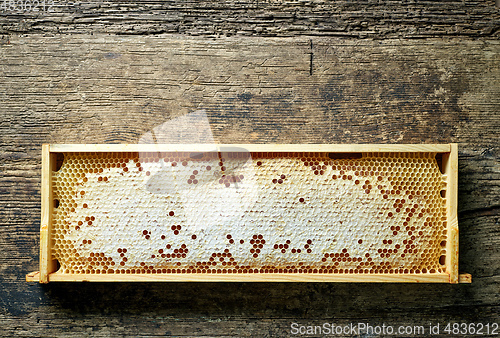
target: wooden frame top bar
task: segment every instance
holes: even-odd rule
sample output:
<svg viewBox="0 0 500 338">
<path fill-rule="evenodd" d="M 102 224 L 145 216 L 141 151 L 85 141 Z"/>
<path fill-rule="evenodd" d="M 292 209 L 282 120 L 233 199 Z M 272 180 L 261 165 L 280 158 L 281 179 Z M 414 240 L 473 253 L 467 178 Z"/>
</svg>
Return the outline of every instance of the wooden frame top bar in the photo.
<svg viewBox="0 0 500 338">
<path fill-rule="evenodd" d="M 450 152 L 451 148 L 451 144 L 54 144 L 50 146 L 50 152 L 156 152 L 160 151 L 167 152 L 178 152 L 197 151 L 201 152 L 220 151 L 237 151 L 260 152 L 334 152 L 339 153 L 362 152 L 432 152 L 441 153 Z"/>
</svg>

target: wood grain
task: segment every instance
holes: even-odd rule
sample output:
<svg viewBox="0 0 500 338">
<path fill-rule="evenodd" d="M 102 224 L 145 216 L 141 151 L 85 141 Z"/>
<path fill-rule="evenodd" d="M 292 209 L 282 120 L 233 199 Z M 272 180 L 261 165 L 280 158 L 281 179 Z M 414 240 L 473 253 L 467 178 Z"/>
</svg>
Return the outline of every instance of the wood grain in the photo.
<svg viewBox="0 0 500 338">
<path fill-rule="evenodd" d="M 113 336 L 144 337 L 171 335 L 200 336 L 289 336 L 290 323 L 359 322 L 422 325 L 439 322 L 490 322 L 499 320 L 500 244 L 499 210 L 500 150 L 498 146 L 500 94 L 500 44 L 497 38 L 470 39 L 462 37 L 415 39 L 345 39 L 332 37 L 254 38 L 237 37 L 213 39 L 173 35 L 135 36 L 84 34 L 47 36 L 35 33 L 27 23 L 28 35 L 11 34 L 0 43 L 0 313 L 0 336 L 103 337 Z M 458 143 L 458 217 L 460 233 L 459 269 L 475 276 L 471 285 L 283 283 L 56 283 L 43 286 L 24 282 L 25 274 L 38 269 L 40 213 L 41 147 L 42 143 L 134 143 L 166 122 L 204 108 L 215 143 Z M 159 135 L 159 140 L 189 140 L 197 137 L 196 129 L 186 128 Z M 22 26 L 22 21 L 9 15 L 12 25 Z M 495 22 L 497 14 L 485 14 L 486 21 Z M 459 21 L 474 25 L 475 19 Z M 68 31 L 81 28 L 67 24 Z M 46 27 L 63 28 L 61 23 Z"/>
<path fill-rule="evenodd" d="M 338 1 L 256 0 L 235 1 L 231 0 L 218 0 L 194 1 L 172 0 L 167 1 L 151 0 L 139 2 L 98 0 L 74 2 L 55 0 L 50 12 L 36 12 L 6 11 L 0 12 L 0 33 L 49 33 L 53 34 L 84 33 L 103 33 L 137 35 L 150 35 L 163 33 L 213 37 L 226 36 L 247 36 L 282 37 L 306 35 L 311 36 L 332 36 L 356 38 L 412 38 L 435 37 L 482 37 L 499 36 L 499 10 L 494 0 L 480 1 L 471 0 L 457 1 L 380 1 L 372 0 L 356 1 L 342 0 Z"/>
</svg>

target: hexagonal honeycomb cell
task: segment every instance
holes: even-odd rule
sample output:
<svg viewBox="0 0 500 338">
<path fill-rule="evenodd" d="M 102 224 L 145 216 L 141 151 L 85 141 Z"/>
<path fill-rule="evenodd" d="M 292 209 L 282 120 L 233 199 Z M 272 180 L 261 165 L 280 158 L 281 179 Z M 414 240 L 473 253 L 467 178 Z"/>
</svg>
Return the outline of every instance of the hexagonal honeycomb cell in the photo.
<svg viewBox="0 0 500 338">
<path fill-rule="evenodd" d="M 51 172 L 54 204 L 51 231 L 51 255 L 59 264 L 58 274 L 87 275 L 110 274 L 140 275 L 147 274 L 334 274 L 358 275 L 409 274 L 445 274 L 447 247 L 446 175 L 442 173 L 437 152 L 371 152 L 349 153 L 319 152 L 254 152 L 242 150 L 227 152 L 64 152 L 58 167 Z"/>
</svg>

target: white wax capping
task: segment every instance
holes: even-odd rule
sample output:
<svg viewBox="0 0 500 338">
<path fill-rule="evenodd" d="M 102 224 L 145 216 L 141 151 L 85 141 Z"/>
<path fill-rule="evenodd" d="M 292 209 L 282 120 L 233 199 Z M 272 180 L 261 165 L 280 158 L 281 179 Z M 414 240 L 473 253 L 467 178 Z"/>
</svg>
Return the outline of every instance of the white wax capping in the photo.
<svg viewBox="0 0 500 338">
<path fill-rule="evenodd" d="M 361 273 L 422 273 L 443 272 L 446 235 L 446 214 L 441 190 L 445 189 L 444 179 L 433 153 L 362 154 L 362 158 L 338 158 L 327 153 L 253 153 L 236 151 L 204 153 L 66 153 L 63 165 L 53 176 L 54 194 L 60 205 L 54 211 L 53 256 L 58 259 L 63 273 L 142 273 L 171 271 L 189 273 L 288 272 Z"/>
</svg>

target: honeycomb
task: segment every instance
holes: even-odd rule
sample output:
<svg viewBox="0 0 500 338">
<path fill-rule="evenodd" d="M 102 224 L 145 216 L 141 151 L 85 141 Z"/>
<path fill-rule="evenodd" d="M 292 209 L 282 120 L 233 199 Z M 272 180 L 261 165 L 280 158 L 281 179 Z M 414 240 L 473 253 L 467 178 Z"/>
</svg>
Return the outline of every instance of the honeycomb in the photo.
<svg viewBox="0 0 500 338">
<path fill-rule="evenodd" d="M 66 153 L 52 180 L 55 203 L 51 236 L 53 258 L 60 262 L 59 274 L 221 274 L 260 273 L 386 274 L 424 274 L 445 272 L 447 224 L 444 194 L 447 187 L 435 153 L 365 153 L 353 154 L 289 152 L 234 152 L 169 153 L 151 152 L 140 153 L 96 152 Z"/>
</svg>

